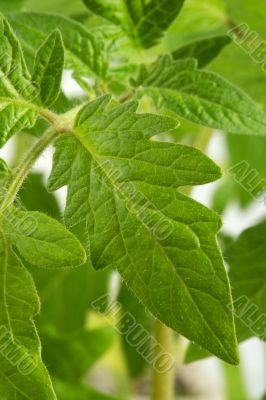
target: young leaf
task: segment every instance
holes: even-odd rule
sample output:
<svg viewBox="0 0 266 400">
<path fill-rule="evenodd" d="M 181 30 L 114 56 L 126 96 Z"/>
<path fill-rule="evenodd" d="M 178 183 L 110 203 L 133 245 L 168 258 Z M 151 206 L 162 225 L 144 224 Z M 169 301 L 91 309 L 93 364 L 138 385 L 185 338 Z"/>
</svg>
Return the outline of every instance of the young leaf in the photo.
<svg viewBox="0 0 266 400">
<path fill-rule="evenodd" d="M 106 107 L 111 97 L 105 96 L 90 103 L 79 112 L 74 131 L 76 137 L 66 136 L 57 143 L 53 169 L 48 186 L 52 190 L 68 184 L 68 196 L 65 217 L 67 223 L 72 225 L 82 220 L 87 220 L 91 261 L 96 270 L 114 265 L 138 297 L 153 314 L 167 325 L 229 362 L 237 363 L 237 354 L 232 313 L 228 307 L 231 301 L 229 284 L 215 236 L 220 226 L 220 216 L 175 190 L 181 186 L 207 183 L 220 177 L 220 169 L 198 150 L 182 145 L 147 140 L 154 135 L 175 127 L 175 122 L 166 117 L 143 114 L 136 114 L 137 104 L 127 103 L 107 111 Z"/>
<path fill-rule="evenodd" d="M 203 125 L 212 128 L 224 130 L 232 133 L 266 135 L 266 114 L 259 108 L 255 104 L 252 99 L 239 89 L 228 82 L 221 77 L 213 73 L 190 68 L 188 69 L 183 68 L 185 60 L 176 61 L 172 61 L 172 69 L 170 65 L 170 60 L 167 55 L 166 58 L 160 58 L 156 63 L 146 70 L 142 68 L 139 78 L 135 84 L 137 86 L 142 86 L 147 93 L 154 99 L 159 107 L 164 106 L 175 112 L 176 114 L 197 124 Z M 174 66 L 178 71 L 171 76 L 168 71 L 174 69 Z"/>
<path fill-rule="evenodd" d="M 37 113 L 36 109 L 32 103 L 38 94 L 36 87 L 32 84 L 30 75 L 26 66 L 22 51 L 19 43 L 6 19 L 0 15 L 0 39 L 1 43 L 0 50 L 0 124 L 1 128 L 0 135 L 0 147 L 4 145 L 7 140 L 15 133 L 25 128 L 32 127 L 37 119 Z"/>
<path fill-rule="evenodd" d="M 172 53 L 173 59 L 180 59 L 193 58 L 197 59 L 198 63 L 198 67 L 201 68 L 205 66 L 211 62 L 222 50 L 225 46 L 232 42 L 230 38 L 231 37 L 223 35 L 224 36 L 216 36 L 196 41 L 195 41 L 184 46 L 179 48 Z"/>
<path fill-rule="evenodd" d="M 38 50 L 36 55 L 32 79 L 38 89 L 40 102 L 43 106 L 50 107 L 57 99 L 59 94 L 64 64 L 64 49 L 62 39 L 60 32 L 57 30 L 50 34 L 50 35 Z"/>
<path fill-rule="evenodd" d="M 170 85 L 172 81 L 176 79 L 176 77 L 183 72 L 188 71 L 194 71 L 197 67 L 197 60 L 188 58 L 183 60 L 174 61 L 170 55 L 164 55 L 166 56 L 159 57 L 156 62 L 148 69 L 144 64 L 140 68 L 139 75 L 136 81 L 132 80 L 133 85 L 137 86 L 150 87 L 159 87 L 167 85 Z"/>
<path fill-rule="evenodd" d="M 47 371 L 41 359 L 40 352 L 40 344 L 33 321 L 35 314 L 39 312 L 39 302 L 32 278 L 13 251 L 7 237 L 1 231 L 0 246 L 0 283 L 1 287 L 0 294 L 0 378 L 0 395 L 1 399 L 25 399 L 56 400 Z"/>
<path fill-rule="evenodd" d="M 79 23 L 65 17 L 55 15 L 35 13 L 13 13 L 8 15 L 8 19 L 16 31 L 16 33 L 24 45 L 25 51 L 31 59 L 35 51 L 52 31 L 59 29 L 62 35 L 66 52 L 66 67 L 71 69 L 74 68 L 82 69 L 88 72 L 88 70 L 96 76 L 101 77 L 105 77 L 107 70 L 107 64 L 104 52 L 104 43 L 87 30 Z"/>
<path fill-rule="evenodd" d="M 185 0 L 151 0 L 148 2 L 141 2 L 137 0 L 120 0 L 116 1 L 110 0 L 83 0 L 86 6 L 94 13 L 112 22 L 112 23 L 120 25 L 126 34 L 131 37 L 136 46 L 147 48 L 154 46 L 179 13 Z"/>
<path fill-rule="evenodd" d="M 39 212 L 31 212 L 23 211 L 12 208 L 12 215 L 10 209 L 5 212 L 2 225 L 12 244 L 16 247 L 23 258 L 31 264 L 38 267 L 51 268 L 56 268 L 74 266 L 82 264 L 86 261 L 86 255 L 84 249 L 74 235 L 70 232 L 61 224 L 55 220 Z"/>
</svg>

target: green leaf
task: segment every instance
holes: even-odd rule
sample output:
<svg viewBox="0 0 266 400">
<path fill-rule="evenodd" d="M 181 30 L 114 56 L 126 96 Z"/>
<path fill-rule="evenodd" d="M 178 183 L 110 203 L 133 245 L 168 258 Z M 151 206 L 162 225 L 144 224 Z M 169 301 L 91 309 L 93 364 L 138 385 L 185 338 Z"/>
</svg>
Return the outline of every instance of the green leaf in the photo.
<svg viewBox="0 0 266 400">
<path fill-rule="evenodd" d="M 173 59 L 180 59 L 193 58 L 197 59 L 198 63 L 198 67 L 201 68 L 205 66 L 211 62 L 221 52 L 223 48 L 231 42 L 230 36 L 216 36 L 200 40 L 194 41 L 184 46 L 179 48 L 172 53 Z"/>
<path fill-rule="evenodd" d="M 39 311 L 39 302 L 32 278 L 16 255 L 12 249 L 7 236 L 1 232 L 0 245 L 0 283 L 1 287 L 0 306 L 0 346 L 1 350 L 0 355 L 0 397 L 3 399 L 25 399 L 55 400 L 56 398 L 52 388 L 48 373 L 41 359 L 40 352 L 40 345 L 35 326 L 33 322 L 33 318 Z"/>
<path fill-rule="evenodd" d="M 150 86 L 159 87 L 163 85 L 167 85 L 170 81 L 170 84 L 177 76 L 183 72 L 188 71 L 194 71 L 197 67 L 197 62 L 195 59 L 173 60 L 171 55 L 166 55 L 158 58 L 156 63 L 152 64 L 149 69 L 145 65 L 141 65 L 139 72 L 138 80 L 132 80 L 133 86 L 141 86 L 148 87 Z"/>
<path fill-rule="evenodd" d="M 0 124 L 1 128 L 0 135 L 0 147 L 4 145 L 7 140 L 14 134 L 19 131 L 33 126 L 37 118 L 37 113 L 36 108 L 32 103 L 38 94 L 35 86 L 32 84 L 30 75 L 26 66 L 22 51 L 19 43 L 6 19 L 0 15 L 0 39 L 1 43 L 0 50 Z"/>
<path fill-rule="evenodd" d="M 108 0 L 83 0 L 86 6 L 93 12 L 117 25 L 120 25 L 126 34 L 131 37 L 136 46 L 147 48 L 154 46 L 162 36 L 164 32 L 171 24 L 175 19 L 181 10 L 184 0 L 151 0 L 148 2 L 141 2 L 137 0 L 120 0 L 116 1 Z"/>
<path fill-rule="evenodd" d="M 102 78 L 106 75 L 107 69 L 107 64 L 104 53 L 104 43 L 87 30 L 79 23 L 65 17 L 50 14 L 30 13 L 13 13 L 8 15 L 8 19 L 16 31 L 16 33 L 21 41 L 28 58 L 31 59 L 35 51 L 52 31 L 59 29 L 62 35 L 66 52 L 65 68 L 82 69 L 94 75 Z"/>
<path fill-rule="evenodd" d="M 59 95 L 62 76 L 64 65 L 64 50 L 62 38 L 60 31 L 57 30 L 52 33 L 49 36 L 39 49 L 36 54 L 33 74 L 32 79 L 38 89 L 40 102 L 43 106 L 50 107 L 57 99 Z"/>
<path fill-rule="evenodd" d="M 35 266 L 46 268 L 55 268 L 75 266 L 84 263 L 86 259 L 85 251 L 74 235 L 70 232 L 61 224 L 55 220 L 39 212 L 33 212 L 23 211 L 13 208 L 8 210 L 4 213 L 3 226 L 11 242 L 18 250 L 20 254 L 26 261 Z"/>
<path fill-rule="evenodd" d="M 160 107 L 164 106 L 175 112 L 176 114 L 197 124 L 203 125 L 211 128 L 224 130 L 233 133 L 266 135 L 266 114 L 259 108 L 256 105 L 250 97 L 221 77 L 213 73 L 185 67 L 186 60 L 172 61 L 170 57 L 166 56 L 158 59 L 158 61 L 147 69 L 142 68 L 139 78 L 135 84 L 137 86 L 142 86 L 149 95 L 156 100 L 156 104 Z M 173 70 L 175 66 L 177 72 L 171 76 L 168 71 Z"/>
<path fill-rule="evenodd" d="M 241 341 L 253 336 L 257 336 L 262 340 L 266 341 L 266 263 L 265 259 L 266 243 L 266 221 L 259 224 L 244 231 L 231 246 L 227 248 L 225 255 L 230 267 L 230 272 L 229 272 L 232 288 L 236 318 L 236 323 L 238 340 Z"/>
<path fill-rule="evenodd" d="M 55 155 L 54 168 L 48 184 L 49 190 L 55 190 L 65 185 L 70 181 L 65 217 L 65 221 L 68 226 L 72 226 L 86 219 L 88 211 L 90 208 L 88 200 L 90 189 L 89 185 L 90 179 L 87 171 L 89 171 L 90 158 L 87 150 L 82 148 L 77 140 L 70 135 L 68 138 L 59 139 L 56 146 L 58 150 Z M 107 119 L 102 111 L 110 100 L 110 96 L 105 96 L 94 102 L 90 103 L 88 107 L 84 108 L 78 117 L 78 124 L 85 120 L 90 124 L 89 130 L 97 134 L 100 128 L 103 133 L 107 129 L 114 133 L 119 129 L 125 133 L 130 132 L 134 135 L 135 130 L 141 130 L 145 127 L 145 136 L 150 137 L 172 128 L 177 124 L 172 120 L 155 115 L 145 114 L 134 114 L 138 104 L 133 102 L 119 108 L 113 109 Z M 185 176 L 179 178 L 185 183 Z M 90 121 L 87 120 L 91 114 Z M 78 200 L 73 201 L 74 197 Z M 122 120 L 124 125 L 120 124 Z"/>
<path fill-rule="evenodd" d="M 200 151 L 187 146 L 147 140 L 154 135 L 172 128 L 177 124 L 171 118 L 146 114 L 136 114 L 137 103 L 127 103 L 108 110 L 109 95 L 88 104 L 79 113 L 74 131 L 76 137 L 66 136 L 57 142 L 52 174 L 49 180 L 49 189 L 53 190 L 64 185 L 68 185 L 68 195 L 65 216 L 66 222 L 71 225 L 83 220 L 87 221 L 88 236 L 91 260 L 96 269 L 115 266 L 131 289 L 152 313 L 167 325 L 231 363 L 237 363 L 237 354 L 232 314 L 229 306 L 231 299 L 227 277 L 215 236 L 220 227 L 220 217 L 213 212 L 177 191 L 177 187 L 210 182 L 220 177 L 220 169 Z"/>
</svg>

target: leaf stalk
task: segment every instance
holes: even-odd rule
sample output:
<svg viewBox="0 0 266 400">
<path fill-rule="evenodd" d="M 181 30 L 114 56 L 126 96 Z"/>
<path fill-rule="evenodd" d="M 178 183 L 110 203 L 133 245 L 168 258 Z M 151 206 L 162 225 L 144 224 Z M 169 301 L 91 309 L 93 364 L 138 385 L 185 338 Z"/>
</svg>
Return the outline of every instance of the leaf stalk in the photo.
<svg viewBox="0 0 266 400">
<path fill-rule="evenodd" d="M 0 207 L 0 215 L 14 202 L 15 198 L 27 176 L 34 164 L 46 148 L 54 139 L 58 133 L 53 127 L 50 127 L 42 136 L 33 146 L 19 165 L 18 165 L 13 174 L 13 178 L 8 188 L 3 201 Z"/>
<path fill-rule="evenodd" d="M 152 400 L 174 400 L 174 368 L 173 364 L 170 368 L 165 371 L 161 371 L 157 368 L 153 368 L 152 383 Z M 154 360 L 161 355 L 161 347 L 163 348 L 164 353 L 172 355 L 173 354 L 174 342 L 173 331 L 158 320 L 155 320 L 154 325 L 154 339 L 161 345 L 160 347 L 156 346 L 154 354 Z"/>
</svg>

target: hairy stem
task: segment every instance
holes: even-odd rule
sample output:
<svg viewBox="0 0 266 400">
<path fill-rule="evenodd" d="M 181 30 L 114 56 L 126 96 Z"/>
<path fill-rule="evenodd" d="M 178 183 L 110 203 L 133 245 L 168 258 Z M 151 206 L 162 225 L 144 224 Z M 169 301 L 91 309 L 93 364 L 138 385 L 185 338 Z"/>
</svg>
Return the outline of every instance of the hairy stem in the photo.
<svg viewBox="0 0 266 400">
<path fill-rule="evenodd" d="M 166 371 L 160 371 L 160 368 L 154 368 L 152 377 L 153 381 L 152 390 L 152 400 L 174 400 L 174 365 Z M 173 354 L 174 344 L 173 331 L 167 327 L 158 320 L 155 320 L 154 327 L 154 338 L 162 347 L 165 353 Z M 154 361 L 158 357 L 162 350 L 156 346 L 154 356 Z"/>
<path fill-rule="evenodd" d="M 37 143 L 35 143 L 26 156 L 18 165 L 13 173 L 13 178 L 10 183 L 5 194 L 4 199 L 0 207 L 0 214 L 15 201 L 16 196 L 28 174 L 32 168 L 34 164 L 46 148 L 54 139 L 58 135 L 63 133 L 72 132 L 75 118 L 81 106 L 78 107 L 74 108 L 68 112 L 59 116 L 47 109 L 39 109 L 40 115 L 52 124 L 41 137 Z"/>
<path fill-rule="evenodd" d="M 42 108 L 38 110 L 40 111 L 39 112 L 42 117 L 49 122 L 54 125 L 57 122 L 58 118 L 57 114 L 54 113 L 48 109 Z"/>
<path fill-rule="evenodd" d="M 13 178 L 7 190 L 3 201 L 0 207 L 0 214 L 15 201 L 16 196 L 28 174 L 37 160 L 45 149 L 53 140 L 57 134 L 53 127 L 50 127 L 42 136 L 37 143 L 35 143 L 26 156 L 22 161 L 17 167 L 13 173 Z"/>
</svg>

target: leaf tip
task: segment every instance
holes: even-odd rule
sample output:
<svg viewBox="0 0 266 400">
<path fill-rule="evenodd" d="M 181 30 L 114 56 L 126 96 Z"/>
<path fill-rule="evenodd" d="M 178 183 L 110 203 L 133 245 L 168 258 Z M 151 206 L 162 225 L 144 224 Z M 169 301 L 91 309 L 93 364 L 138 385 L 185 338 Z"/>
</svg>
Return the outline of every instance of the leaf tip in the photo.
<svg viewBox="0 0 266 400">
<path fill-rule="evenodd" d="M 238 348 L 236 341 L 234 345 L 234 346 L 231 347 L 230 352 L 231 353 L 227 352 L 225 357 L 223 357 L 224 361 L 232 365 L 239 365 L 240 361 L 240 356 Z"/>
<path fill-rule="evenodd" d="M 53 41 L 56 46 L 60 46 L 60 47 L 64 48 L 63 38 L 61 32 L 61 31 L 57 28 L 51 32 L 47 39 L 47 41 L 53 40 Z"/>
</svg>

